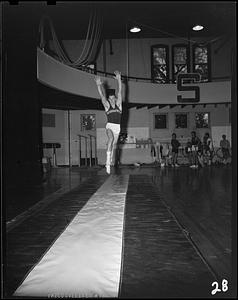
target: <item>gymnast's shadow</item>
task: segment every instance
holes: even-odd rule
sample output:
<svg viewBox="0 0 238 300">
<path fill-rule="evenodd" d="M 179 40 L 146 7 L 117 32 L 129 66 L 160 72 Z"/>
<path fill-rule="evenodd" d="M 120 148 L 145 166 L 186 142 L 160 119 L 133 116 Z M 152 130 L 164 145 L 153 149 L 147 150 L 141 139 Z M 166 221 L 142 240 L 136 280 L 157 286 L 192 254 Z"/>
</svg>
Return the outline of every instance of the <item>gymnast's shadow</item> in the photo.
<svg viewBox="0 0 238 300">
<path fill-rule="evenodd" d="M 121 126 L 121 131 L 116 145 L 115 158 L 115 170 L 117 174 L 119 171 L 119 167 L 121 164 L 121 159 L 122 151 L 121 146 L 127 136 L 128 123 L 129 115 L 129 98 L 128 96 L 129 94 L 128 79 L 129 78 L 125 77 L 121 79 L 124 84 L 124 98 L 122 103 L 122 107 Z"/>
</svg>

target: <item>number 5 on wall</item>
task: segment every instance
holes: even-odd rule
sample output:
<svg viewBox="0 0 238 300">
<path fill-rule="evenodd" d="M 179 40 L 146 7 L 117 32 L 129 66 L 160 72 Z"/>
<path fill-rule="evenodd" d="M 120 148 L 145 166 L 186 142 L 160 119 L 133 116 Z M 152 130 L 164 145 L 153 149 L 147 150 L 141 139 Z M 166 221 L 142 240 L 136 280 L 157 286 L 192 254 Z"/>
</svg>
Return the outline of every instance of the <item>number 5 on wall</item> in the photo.
<svg viewBox="0 0 238 300">
<path fill-rule="evenodd" d="M 186 74 L 178 74 L 177 79 L 177 87 L 178 91 L 195 91 L 195 98 L 184 98 L 180 95 L 177 96 L 177 101 L 181 103 L 188 102 L 199 102 L 200 100 L 200 90 L 198 86 L 193 86 L 191 85 L 187 86 L 183 86 L 183 80 L 188 79 L 198 83 L 200 82 L 201 76 L 199 73 L 188 73 Z"/>
</svg>

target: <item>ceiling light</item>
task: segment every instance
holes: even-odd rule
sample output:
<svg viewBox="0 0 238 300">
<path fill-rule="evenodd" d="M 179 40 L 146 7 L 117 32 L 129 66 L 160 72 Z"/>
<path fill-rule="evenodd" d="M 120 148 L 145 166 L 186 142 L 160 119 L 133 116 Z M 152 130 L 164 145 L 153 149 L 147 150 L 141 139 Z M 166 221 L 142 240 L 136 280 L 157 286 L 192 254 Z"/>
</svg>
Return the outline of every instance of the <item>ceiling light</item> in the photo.
<svg viewBox="0 0 238 300">
<path fill-rule="evenodd" d="M 135 33 L 139 32 L 142 30 L 138 27 L 135 26 L 131 28 L 130 31 L 130 32 Z"/>
<path fill-rule="evenodd" d="M 203 29 L 204 27 L 201 25 L 195 25 L 192 29 L 195 31 L 199 31 Z"/>
</svg>

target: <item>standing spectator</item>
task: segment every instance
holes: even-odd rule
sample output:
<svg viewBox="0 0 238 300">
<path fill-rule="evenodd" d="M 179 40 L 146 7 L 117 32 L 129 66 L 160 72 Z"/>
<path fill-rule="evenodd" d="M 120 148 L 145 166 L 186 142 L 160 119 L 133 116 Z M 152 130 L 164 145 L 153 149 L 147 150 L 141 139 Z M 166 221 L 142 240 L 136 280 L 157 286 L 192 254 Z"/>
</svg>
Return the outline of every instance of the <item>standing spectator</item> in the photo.
<svg viewBox="0 0 238 300">
<path fill-rule="evenodd" d="M 194 168 L 198 168 L 198 155 L 199 145 L 201 145 L 201 143 L 200 139 L 196 136 L 196 132 L 194 131 L 192 131 L 191 134 L 191 139 L 192 149 L 191 147 L 192 153 L 192 165 L 189 167 Z"/>
<path fill-rule="evenodd" d="M 170 154 L 169 143 L 165 143 L 167 144 L 160 145 L 160 151 L 161 159 L 160 161 L 161 167 L 168 166 L 170 162 Z"/>
<path fill-rule="evenodd" d="M 180 142 L 176 139 L 176 135 L 174 132 L 172 135 L 171 145 L 172 147 L 172 167 L 179 167 L 178 162 L 177 164 L 178 151 L 180 144 Z"/>
<path fill-rule="evenodd" d="M 191 139 L 188 139 L 185 149 L 185 151 L 188 156 L 189 164 L 192 165 L 192 146 Z"/>
<path fill-rule="evenodd" d="M 226 139 L 226 135 L 224 133 L 222 136 L 222 140 L 220 142 L 220 146 L 222 150 L 223 156 L 223 163 L 226 164 L 227 162 L 227 160 L 230 156 L 230 142 Z"/>
<path fill-rule="evenodd" d="M 203 166 L 204 168 L 204 162 L 203 147 L 202 142 L 200 140 L 200 138 L 197 146 L 197 156 L 198 162 L 202 168 Z"/>
<path fill-rule="evenodd" d="M 203 138 L 203 152 L 204 162 L 208 164 L 208 165 L 212 165 L 211 164 L 213 149 L 213 144 L 208 132 L 206 133 L 205 134 Z"/>
<path fill-rule="evenodd" d="M 151 137 L 150 139 L 149 137 L 148 142 L 148 143 L 150 147 L 150 151 L 153 162 L 154 163 L 156 162 L 157 158 L 156 148 Z"/>
<path fill-rule="evenodd" d="M 159 140 L 158 142 L 157 140 L 155 145 L 156 153 L 157 157 L 156 155 L 156 161 L 159 162 L 161 161 L 160 144 Z"/>
</svg>

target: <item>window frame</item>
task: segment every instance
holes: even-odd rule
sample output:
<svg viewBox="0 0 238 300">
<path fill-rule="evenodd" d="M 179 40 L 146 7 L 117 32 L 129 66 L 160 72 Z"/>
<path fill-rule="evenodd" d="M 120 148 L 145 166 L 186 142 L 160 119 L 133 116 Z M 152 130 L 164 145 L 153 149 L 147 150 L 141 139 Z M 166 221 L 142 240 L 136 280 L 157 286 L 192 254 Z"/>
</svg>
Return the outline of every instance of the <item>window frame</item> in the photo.
<svg viewBox="0 0 238 300">
<path fill-rule="evenodd" d="M 210 129 L 211 127 L 211 113 L 207 111 L 208 112 L 199 111 L 201 112 L 197 111 L 199 112 L 195 112 L 195 123 L 196 129 L 206 129 L 204 128 Z M 196 114 L 198 114 L 199 113 L 208 114 L 208 127 L 197 127 L 196 118 Z"/>
<path fill-rule="evenodd" d="M 176 78 L 177 74 L 175 77 L 174 66 L 174 49 L 177 47 L 182 47 L 186 48 L 187 58 L 186 62 L 187 68 L 187 73 L 190 73 L 190 63 L 191 59 L 190 50 L 189 46 L 186 44 L 182 44 L 182 43 L 180 44 L 176 44 L 172 45 L 172 82 L 175 83 L 176 83 Z"/>
<path fill-rule="evenodd" d="M 189 113 L 187 112 L 178 112 L 174 113 L 175 128 L 177 130 L 179 130 L 182 129 L 180 130 L 187 129 L 189 128 Z M 177 128 L 176 125 L 176 115 L 186 115 L 187 121 L 187 127 L 181 127 Z"/>
<path fill-rule="evenodd" d="M 207 51 L 207 62 L 208 76 L 207 81 L 203 81 L 201 75 L 201 82 L 205 83 L 207 82 L 211 82 L 211 49 L 210 45 L 206 45 Z M 198 47 L 202 48 L 205 46 L 200 46 L 200 44 L 198 43 L 192 45 L 192 69 L 194 73 L 197 73 L 195 69 L 195 49 Z"/>
<path fill-rule="evenodd" d="M 156 44 L 151 46 L 151 81 L 154 83 L 161 84 L 165 84 L 170 82 L 170 72 L 169 55 L 169 46 L 165 44 Z M 157 48 L 165 48 L 166 56 L 166 67 L 167 71 L 166 78 L 166 82 L 162 83 L 158 82 L 157 83 L 153 75 L 154 59 L 153 52 L 154 54 L 154 49 L 156 49 Z"/>
<path fill-rule="evenodd" d="M 56 114 L 54 113 L 42 112 L 42 127 L 47 128 L 56 128 Z"/>
<path fill-rule="evenodd" d="M 90 113 L 82 113 L 84 114 L 80 114 L 80 130 L 81 132 L 92 131 L 96 131 L 96 114 Z M 83 116 L 94 116 L 95 120 L 95 128 L 93 129 L 85 129 L 85 127 L 83 127 Z"/>
<path fill-rule="evenodd" d="M 162 113 L 154 113 L 153 116 L 153 130 L 168 130 L 169 128 L 169 124 L 168 113 L 164 113 L 160 112 Z M 164 128 L 155 128 L 155 116 L 158 115 L 165 115 L 166 117 L 166 127 Z"/>
</svg>

